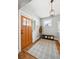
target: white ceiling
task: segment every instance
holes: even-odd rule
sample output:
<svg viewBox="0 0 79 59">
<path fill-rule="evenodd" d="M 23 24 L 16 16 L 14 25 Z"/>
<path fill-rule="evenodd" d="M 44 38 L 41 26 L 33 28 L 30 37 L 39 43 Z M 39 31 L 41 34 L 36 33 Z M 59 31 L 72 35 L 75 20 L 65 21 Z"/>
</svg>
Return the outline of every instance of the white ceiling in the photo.
<svg viewBox="0 0 79 59">
<path fill-rule="evenodd" d="M 18 0 L 18 7 L 19 9 L 23 7 L 25 5 L 31 1 L 33 0 Z"/>
<path fill-rule="evenodd" d="M 24 5 L 24 8 L 22 5 L 21 11 L 22 9 L 25 13 L 26 12 L 31 11 L 29 12 L 33 13 L 39 17 L 42 18 L 50 16 L 51 7 L 50 2 L 50 0 L 33 0 L 29 3 Z M 56 15 L 60 14 L 59 7 L 60 9 L 59 4 L 60 6 L 59 2 L 60 4 L 60 0 L 55 0 L 53 4 L 52 3 L 53 7 L 54 11 L 55 9 L 55 14 L 58 14 Z M 20 1 L 20 3 L 21 3 L 21 2 Z M 27 10 L 28 10 L 29 11 L 27 11 Z"/>
</svg>

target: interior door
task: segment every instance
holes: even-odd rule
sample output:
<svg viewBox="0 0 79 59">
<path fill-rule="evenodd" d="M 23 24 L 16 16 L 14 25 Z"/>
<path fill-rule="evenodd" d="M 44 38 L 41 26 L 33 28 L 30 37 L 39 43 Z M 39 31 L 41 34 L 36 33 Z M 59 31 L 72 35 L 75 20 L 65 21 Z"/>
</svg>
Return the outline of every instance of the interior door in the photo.
<svg viewBox="0 0 79 59">
<path fill-rule="evenodd" d="M 21 49 L 24 49 L 25 48 L 32 43 L 32 27 L 31 20 L 27 17 L 21 16 Z"/>
</svg>

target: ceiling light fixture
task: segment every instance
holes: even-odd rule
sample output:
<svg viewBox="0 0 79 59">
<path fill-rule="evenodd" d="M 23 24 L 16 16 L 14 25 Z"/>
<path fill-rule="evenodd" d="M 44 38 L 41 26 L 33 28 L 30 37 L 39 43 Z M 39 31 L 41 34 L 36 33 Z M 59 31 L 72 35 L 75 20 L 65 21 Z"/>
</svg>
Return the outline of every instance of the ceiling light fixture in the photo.
<svg viewBox="0 0 79 59">
<path fill-rule="evenodd" d="M 50 3 L 51 6 L 50 15 L 54 15 L 55 13 L 55 12 L 53 8 L 52 4 L 54 0 L 52 0 L 50 1 L 51 5 Z"/>
</svg>

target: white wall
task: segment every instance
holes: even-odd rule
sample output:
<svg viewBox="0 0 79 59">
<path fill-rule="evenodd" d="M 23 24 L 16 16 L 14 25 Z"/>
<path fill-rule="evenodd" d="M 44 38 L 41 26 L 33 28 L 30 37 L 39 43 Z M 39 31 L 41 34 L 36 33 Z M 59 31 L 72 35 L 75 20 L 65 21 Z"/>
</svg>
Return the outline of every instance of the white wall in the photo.
<svg viewBox="0 0 79 59">
<path fill-rule="evenodd" d="M 55 16 L 51 16 L 46 18 L 41 19 L 42 24 L 43 28 L 43 33 L 42 34 L 54 35 L 58 37 L 59 37 L 59 29 L 60 17 L 59 15 Z M 50 23 L 50 26 L 45 26 L 45 22 Z"/>
<path fill-rule="evenodd" d="M 21 50 L 21 31 L 20 33 L 21 29 L 21 25 L 20 27 L 21 21 L 21 15 L 29 17 L 31 19 L 36 21 L 36 27 L 34 31 L 33 29 L 32 36 L 33 42 L 35 42 L 35 40 L 36 40 L 40 37 L 39 34 L 40 20 L 40 18 L 35 15 L 29 10 L 29 12 L 27 9 L 27 12 L 22 11 L 24 10 L 19 10 L 19 53 Z"/>
</svg>

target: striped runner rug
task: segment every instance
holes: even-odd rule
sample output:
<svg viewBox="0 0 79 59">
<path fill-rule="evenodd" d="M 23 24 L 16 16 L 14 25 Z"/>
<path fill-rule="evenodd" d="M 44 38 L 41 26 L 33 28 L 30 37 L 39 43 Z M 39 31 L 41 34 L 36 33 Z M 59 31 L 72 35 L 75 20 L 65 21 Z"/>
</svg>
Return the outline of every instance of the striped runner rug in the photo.
<svg viewBox="0 0 79 59">
<path fill-rule="evenodd" d="M 36 44 L 32 46 L 32 48 L 27 51 L 27 52 L 38 59 L 60 59 L 60 57 L 58 53 L 57 52 L 56 48 L 55 44 L 56 46 L 55 41 L 43 39 L 40 39 Z"/>
</svg>

